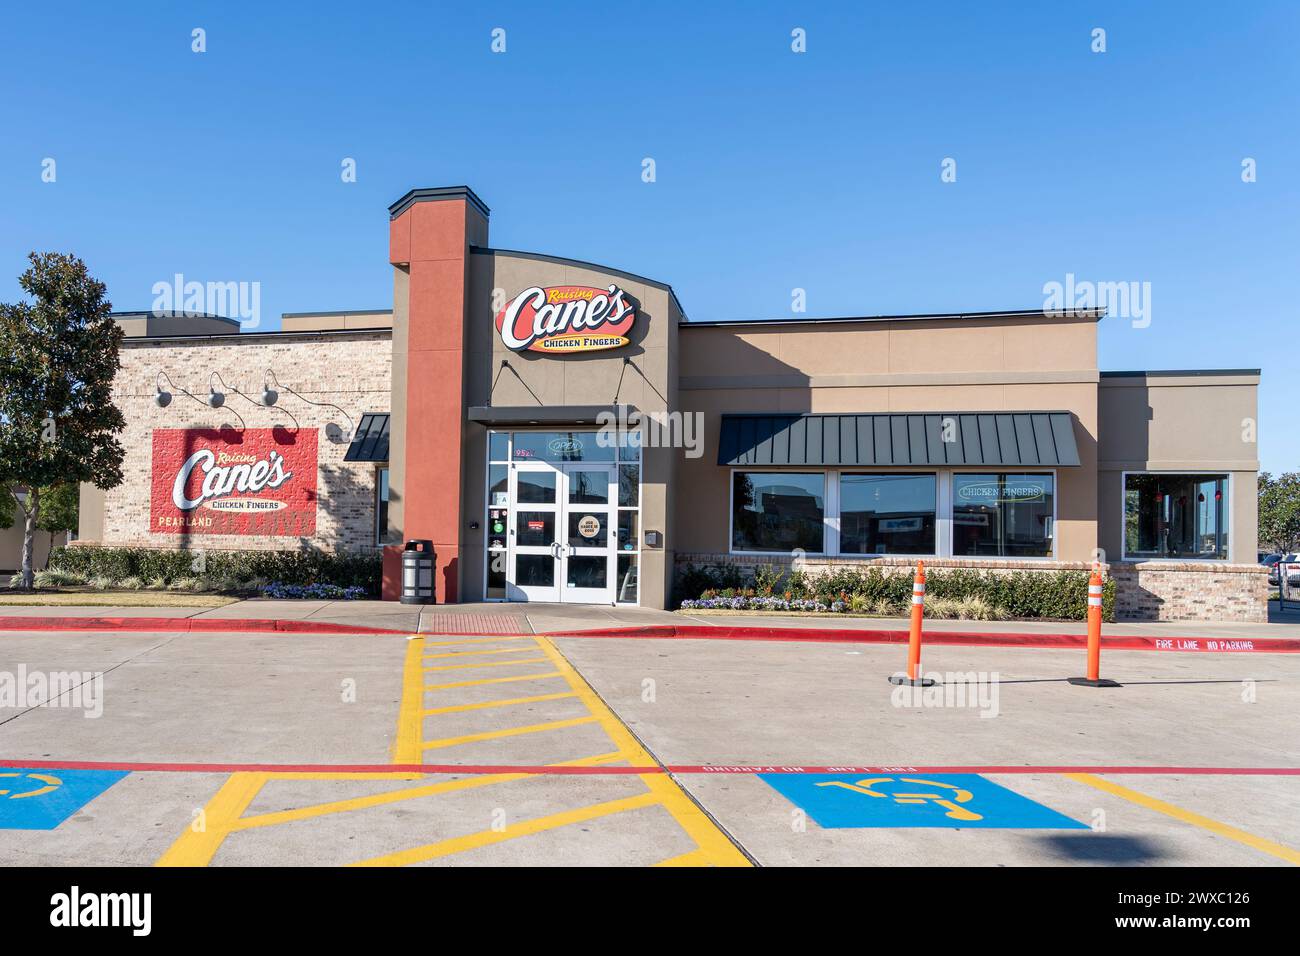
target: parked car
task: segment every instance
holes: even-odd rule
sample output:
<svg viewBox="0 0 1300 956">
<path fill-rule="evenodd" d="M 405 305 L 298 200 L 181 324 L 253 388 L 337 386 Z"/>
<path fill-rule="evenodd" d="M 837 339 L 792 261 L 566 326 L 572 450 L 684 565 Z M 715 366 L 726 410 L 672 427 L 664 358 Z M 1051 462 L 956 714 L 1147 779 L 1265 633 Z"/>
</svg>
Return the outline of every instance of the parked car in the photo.
<svg viewBox="0 0 1300 956">
<path fill-rule="evenodd" d="M 1278 560 L 1265 564 L 1269 569 L 1268 580 L 1269 586 L 1278 586 L 1280 578 L 1278 569 L 1280 564 L 1286 564 L 1290 566 L 1288 572 L 1288 583 L 1291 588 L 1300 587 L 1300 553 L 1293 552 L 1288 554 L 1280 555 Z"/>
</svg>

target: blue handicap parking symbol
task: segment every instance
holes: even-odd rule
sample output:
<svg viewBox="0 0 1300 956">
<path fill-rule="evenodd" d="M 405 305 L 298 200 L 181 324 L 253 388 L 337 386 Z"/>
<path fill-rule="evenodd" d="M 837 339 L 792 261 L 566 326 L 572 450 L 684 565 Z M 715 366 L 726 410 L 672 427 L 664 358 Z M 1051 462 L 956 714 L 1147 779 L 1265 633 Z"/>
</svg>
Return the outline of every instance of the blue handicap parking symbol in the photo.
<svg viewBox="0 0 1300 956">
<path fill-rule="evenodd" d="M 761 779 L 807 813 L 821 828 L 920 827 L 943 828 L 1073 829 L 1088 829 L 1086 825 L 975 774 L 927 774 L 862 772 L 850 774 L 758 774 Z"/>
<path fill-rule="evenodd" d="M 0 829 L 48 830 L 56 827 L 125 776 L 124 771 L 22 768 L 22 767 L 0 767 Z"/>
</svg>

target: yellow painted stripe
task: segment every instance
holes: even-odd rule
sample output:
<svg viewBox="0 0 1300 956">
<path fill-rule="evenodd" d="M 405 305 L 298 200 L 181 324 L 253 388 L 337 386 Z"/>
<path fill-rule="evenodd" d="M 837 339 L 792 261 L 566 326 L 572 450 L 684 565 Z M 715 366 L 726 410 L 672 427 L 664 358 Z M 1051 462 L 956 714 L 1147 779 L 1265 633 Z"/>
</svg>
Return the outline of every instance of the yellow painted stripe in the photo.
<svg viewBox="0 0 1300 956">
<path fill-rule="evenodd" d="M 489 678 L 432 685 L 424 686 L 424 691 L 433 691 L 483 685 L 562 677 L 561 673 L 556 670 L 534 674 L 495 678 Z"/>
<path fill-rule="evenodd" d="M 527 778 L 536 775 L 523 773 L 504 773 L 488 775 L 474 775 L 461 779 L 411 788 L 406 788 L 354 798 L 242 818 L 234 822 L 230 830 L 239 830 L 256 828 L 324 816 L 330 814 L 364 809 L 414 799 L 470 789 Z M 622 758 L 616 753 L 609 753 L 558 763 L 552 766 L 594 766 L 617 761 Z M 320 775 L 332 779 L 340 779 L 345 775 Z"/>
<path fill-rule="evenodd" d="M 423 703 L 423 681 L 420 659 L 423 647 L 423 638 L 412 638 L 408 642 L 404 666 L 402 696 L 399 708 L 398 724 L 392 752 L 394 763 L 407 764 L 420 762 L 421 724 L 422 720 L 420 713 Z"/>
<path fill-rule="evenodd" d="M 1285 846 L 1130 789 L 1091 774 L 1073 773 L 1065 776 L 1136 804 L 1198 827 L 1296 865 L 1300 865 L 1300 851 Z"/>
<path fill-rule="evenodd" d="M 719 866 L 751 866 L 750 862 L 712 820 L 689 798 L 670 774 L 640 774 L 641 779 L 704 853 L 711 864 Z M 633 766 L 645 766 L 659 763 L 639 742 L 560 652 L 550 640 L 541 636 L 534 636 L 534 640 L 601 724 L 620 751 Z"/>
<path fill-rule="evenodd" d="M 157 862 L 156 866 L 207 866 L 223 841 L 241 815 L 245 811 L 267 780 L 267 773 L 238 772 L 231 775 L 203 809 L 203 832 L 196 832 L 189 826 Z"/>
<path fill-rule="evenodd" d="M 709 866 L 708 856 L 703 849 L 698 849 L 669 858 L 653 865 L 657 867 L 682 867 Z"/>
<path fill-rule="evenodd" d="M 543 662 L 546 658 L 538 657 L 505 661 L 481 662 L 461 664 L 431 666 L 421 668 L 426 672 L 455 670 L 457 669 L 478 668 L 509 666 L 515 664 L 522 664 Z"/>
<path fill-rule="evenodd" d="M 463 744 L 564 728 L 597 722 L 595 715 L 490 731 L 456 737 L 444 738 L 422 744 L 424 750 L 439 749 Z"/>
<path fill-rule="evenodd" d="M 531 635 L 513 635 L 515 636 L 481 637 L 448 641 L 426 641 L 425 647 L 437 647 L 494 642 L 529 640 Z"/>
<path fill-rule="evenodd" d="M 424 710 L 422 713 L 425 717 L 451 713 L 455 713 L 527 703 L 539 702 L 567 698 L 576 698 L 576 693 L 570 691 L 563 692 L 474 703 L 448 706 Z"/>
<path fill-rule="evenodd" d="M 470 656 L 505 654 L 516 654 L 521 652 L 520 648 L 512 647 L 510 648 L 499 648 L 462 651 L 456 651 L 434 654 L 427 654 L 422 657 L 423 661 L 452 658 L 462 658 Z"/>
<path fill-rule="evenodd" d="M 584 822 L 613 814 L 654 805 L 659 802 L 654 794 L 646 793 L 633 797 L 610 801 L 510 825 L 499 831 L 488 830 L 362 861 L 352 865 L 359 866 L 403 866 L 426 861 L 577 823 Z"/>
<path fill-rule="evenodd" d="M 268 771 L 266 775 L 269 781 L 286 780 L 336 781 L 355 780 L 359 781 L 376 780 L 407 781 L 421 780 L 431 774 L 423 772 L 401 771 L 391 771 L 381 772 L 371 771 L 359 772 L 337 771 L 326 772 L 312 771 Z"/>
</svg>

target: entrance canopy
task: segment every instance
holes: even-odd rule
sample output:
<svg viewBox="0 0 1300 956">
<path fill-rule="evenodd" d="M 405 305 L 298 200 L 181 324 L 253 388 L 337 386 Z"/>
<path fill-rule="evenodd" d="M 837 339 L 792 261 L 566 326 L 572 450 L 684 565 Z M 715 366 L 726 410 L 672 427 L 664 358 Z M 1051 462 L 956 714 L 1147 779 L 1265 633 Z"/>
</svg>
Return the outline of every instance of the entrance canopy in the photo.
<svg viewBox="0 0 1300 956">
<path fill-rule="evenodd" d="M 1064 411 L 1036 411 L 1032 412 L 964 412 L 855 414 L 723 414 L 717 463 L 724 465 L 950 466 L 1080 466 L 1071 413 Z"/>
</svg>

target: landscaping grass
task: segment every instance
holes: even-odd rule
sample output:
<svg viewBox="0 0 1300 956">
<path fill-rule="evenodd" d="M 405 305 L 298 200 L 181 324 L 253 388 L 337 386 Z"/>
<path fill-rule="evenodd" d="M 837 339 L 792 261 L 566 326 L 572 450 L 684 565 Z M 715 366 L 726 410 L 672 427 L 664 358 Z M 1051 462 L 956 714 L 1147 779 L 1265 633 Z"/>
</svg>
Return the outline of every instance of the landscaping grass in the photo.
<svg viewBox="0 0 1300 956">
<path fill-rule="evenodd" d="M 237 602 L 240 598 L 226 595 L 198 593 L 155 591 L 42 591 L 28 592 L 0 591 L 0 606 L 78 606 L 99 607 L 103 606 L 136 607 L 218 607 Z"/>
</svg>

